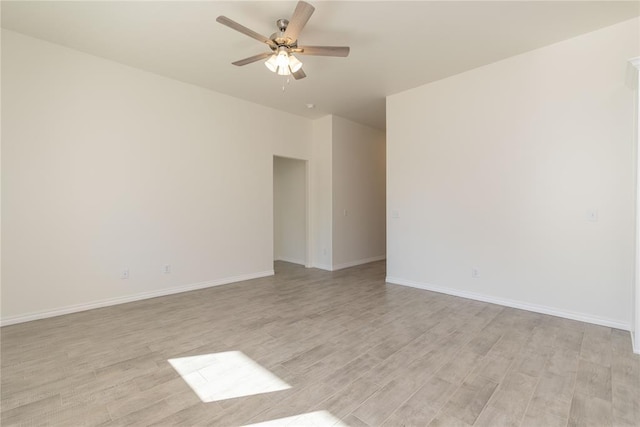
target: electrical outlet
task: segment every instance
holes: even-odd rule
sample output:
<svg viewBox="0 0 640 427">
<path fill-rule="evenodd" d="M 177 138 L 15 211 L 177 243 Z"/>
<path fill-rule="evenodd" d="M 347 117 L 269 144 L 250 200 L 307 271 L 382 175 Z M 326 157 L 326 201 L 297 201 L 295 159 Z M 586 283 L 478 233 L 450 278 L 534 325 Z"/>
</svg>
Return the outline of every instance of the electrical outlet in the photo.
<svg viewBox="0 0 640 427">
<path fill-rule="evenodd" d="M 471 277 L 474 278 L 479 278 L 480 276 L 479 270 L 475 268 L 472 268 L 471 273 Z"/>
<path fill-rule="evenodd" d="M 123 270 L 122 269 L 121 275 L 121 279 L 129 279 L 129 269 L 127 268 Z"/>
<path fill-rule="evenodd" d="M 170 274 L 171 272 L 171 265 L 167 264 L 168 265 L 164 265 L 163 269 L 163 273 L 166 274 Z"/>
</svg>

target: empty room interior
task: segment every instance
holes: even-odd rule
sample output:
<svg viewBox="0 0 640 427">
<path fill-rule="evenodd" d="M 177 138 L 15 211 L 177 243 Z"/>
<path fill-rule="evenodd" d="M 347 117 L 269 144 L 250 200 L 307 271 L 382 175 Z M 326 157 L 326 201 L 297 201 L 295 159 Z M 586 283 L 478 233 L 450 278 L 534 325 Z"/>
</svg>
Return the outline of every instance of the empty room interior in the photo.
<svg viewBox="0 0 640 427">
<path fill-rule="evenodd" d="M 408 426 L 640 426 L 640 187 L 639 183 L 640 1 L 329 1 L 1 1 L 1 152 L 0 423 L 4 426 Z"/>
</svg>

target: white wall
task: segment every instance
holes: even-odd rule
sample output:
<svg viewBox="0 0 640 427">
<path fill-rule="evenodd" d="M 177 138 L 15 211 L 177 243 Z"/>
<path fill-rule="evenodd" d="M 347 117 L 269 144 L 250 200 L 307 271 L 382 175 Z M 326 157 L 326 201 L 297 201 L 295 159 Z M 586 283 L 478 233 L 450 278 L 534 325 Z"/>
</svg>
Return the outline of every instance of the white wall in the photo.
<svg viewBox="0 0 640 427">
<path fill-rule="evenodd" d="M 332 214 L 333 222 L 333 270 L 385 258 L 386 248 L 386 217 L 385 213 L 386 195 L 386 153 L 384 132 L 337 116 L 333 116 L 332 132 L 333 138 L 332 162 L 333 176 Z"/>
<path fill-rule="evenodd" d="M 399 214 L 388 219 L 388 275 L 391 282 L 433 289 L 628 329 L 632 318 L 632 303 L 634 224 L 633 91 L 624 84 L 628 58 L 639 56 L 639 21 L 635 19 L 389 97 L 387 103 L 388 210 Z M 597 211 L 598 222 L 588 221 L 587 211 Z M 471 278 L 472 268 L 478 269 L 479 278 Z"/>
<path fill-rule="evenodd" d="M 292 159 L 281 157 L 274 157 L 274 185 L 273 189 L 274 217 L 274 260 L 281 260 L 303 265 L 306 265 L 306 253 L 307 215 L 306 207 L 307 201 L 306 162 L 302 160 Z"/>
<path fill-rule="evenodd" d="M 270 274 L 272 270 L 273 232 L 272 179 L 273 154 L 308 159 L 311 153 L 311 121 L 192 86 L 11 32 L 2 30 L 2 48 L 2 317 L 4 324 L 116 302 Z M 289 132 L 299 137 L 289 141 L 264 131 L 276 123 L 286 121 Z M 129 280 L 119 279 L 124 267 L 130 270 Z M 172 273 L 162 274 L 164 264 L 171 264 Z"/>
</svg>

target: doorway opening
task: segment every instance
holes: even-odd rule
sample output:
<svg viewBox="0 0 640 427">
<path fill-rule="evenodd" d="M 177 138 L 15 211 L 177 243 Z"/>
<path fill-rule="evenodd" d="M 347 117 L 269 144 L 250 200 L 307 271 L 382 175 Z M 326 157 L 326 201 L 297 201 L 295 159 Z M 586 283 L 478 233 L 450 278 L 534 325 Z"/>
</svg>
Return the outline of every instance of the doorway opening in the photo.
<svg viewBox="0 0 640 427">
<path fill-rule="evenodd" d="M 308 267 L 310 266 L 309 247 L 308 195 L 308 162 L 304 160 L 274 156 L 273 161 L 273 228 L 274 232 L 273 243 L 274 262 L 282 261 Z"/>
</svg>

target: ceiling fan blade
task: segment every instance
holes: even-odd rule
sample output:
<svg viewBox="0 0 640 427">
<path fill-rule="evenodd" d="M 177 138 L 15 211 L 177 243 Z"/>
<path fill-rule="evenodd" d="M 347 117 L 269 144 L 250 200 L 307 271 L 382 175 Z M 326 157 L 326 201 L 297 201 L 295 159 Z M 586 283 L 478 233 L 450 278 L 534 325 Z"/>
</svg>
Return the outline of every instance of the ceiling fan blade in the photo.
<svg viewBox="0 0 640 427">
<path fill-rule="evenodd" d="M 266 58 L 274 54 L 271 52 L 266 52 L 264 53 L 258 54 L 244 59 L 233 62 L 232 64 L 237 66 L 241 66 L 249 64 Z"/>
<path fill-rule="evenodd" d="M 292 49 L 293 52 L 304 55 L 325 56 L 343 57 L 347 57 L 349 55 L 350 49 L 349 47 L 329 46 L 301 46 L 295 49 Z"/>
<path fill-rule="evenodd" d="M 224 16 L 219 16 L 216 21 L 226 26 L 257 40 L 267 44 L 270 46 L 274 46 L 273 41 L 266 37 L 238 23 Z"/>
<path fill-rule="evenodd" d="M 284 34 L 284 37 L 289 39 L 293 42 L 297 41 L 299 35 L 313 13 L 315 9 L 312 5 L 303 1 L 299 1 L 296 7 L 288 25 Z"/>
<path fill-rule="evenodd" d="M 292 74 L 295 80 L 299 80 L 306 77 L 306 75 L 304 71 L 303 71 L 301 67 L 299 70 L 293 73 Z"/>
</svg>

